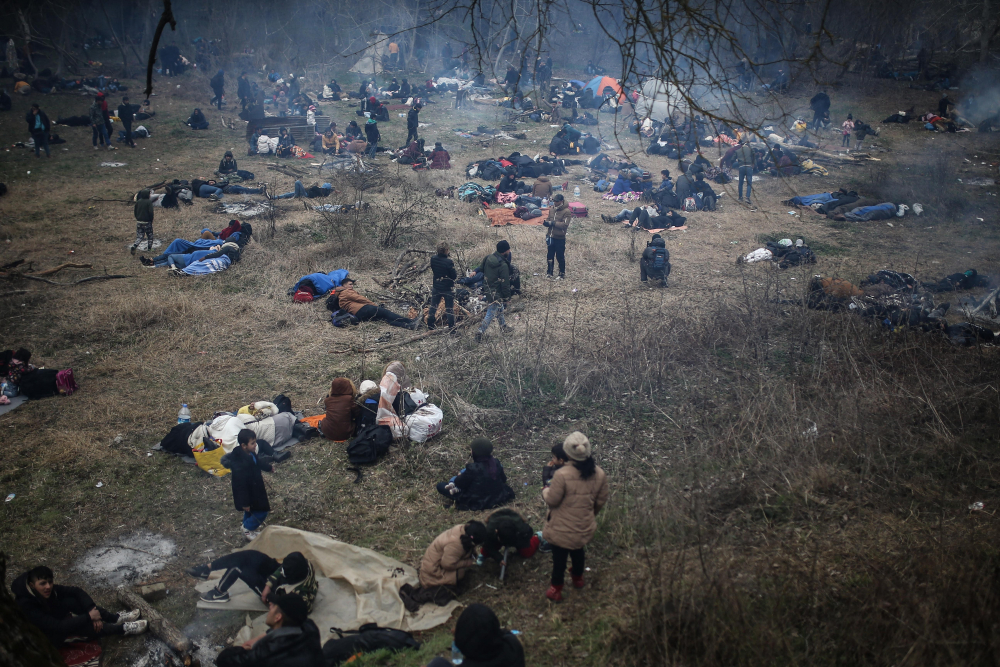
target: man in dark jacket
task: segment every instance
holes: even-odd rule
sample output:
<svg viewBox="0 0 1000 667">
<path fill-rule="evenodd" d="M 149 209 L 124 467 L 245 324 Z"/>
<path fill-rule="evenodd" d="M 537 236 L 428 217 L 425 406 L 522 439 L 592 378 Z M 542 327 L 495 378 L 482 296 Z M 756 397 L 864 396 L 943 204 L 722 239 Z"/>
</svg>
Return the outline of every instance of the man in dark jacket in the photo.
<svg viewBox="0 0 1000 667">
<path fill-rule="evenodd" d="M 455 325 L 454 310 L 454 282 L 457 276 L 453 260 L 449 257 L 450 249 L 446 242 L 440 242 L 437 247 L 437 254 L 431 258 L 430 263 L 433 274 L 432 295 L 430 309 L 427 322 L 428 329 L 434 329 L 436 325 L 436 311 L 441 299 L 444 299 L 446 315 L 449 329 L 453 329 Z"/>
<path fill-rule="evenodd" d="M 257 537 L 259 528 L 266 518 L 270 510 L 269 503 L 261 471 L 274 472 L 271 462 L 264 457 L 259 457 L 255 433 L 248 429 L 242 429 L 237 435 L 238 447 L 221 458 L 220 464 L 232 471 L 232 490 L 235 509 L 243 511 L 242 529 L 246 539 L 250 541 Z"/>
<path fill-rule="evenodd" d="M 511 631 L 502 629 L 495 613 L 488 607 L 482 604 L 476 603 L 467 606 L 456 622 L 454 633 L 454 643 L 464 656 L 463 667 L 525 667 L 524 650 L 517 637 Z M 435 657 L 427 667 L 448 667 L 451 663 L 440 657 Z"/>
<path fill-rule="evenodd" d="M 548 228 L 546 237 L 547 249 L 547 277 L 559 280 L 564 279 L 566 267 L 565 258 L 566 235 L 572 216 L 564 197 L 561 193 L 557 193 L 553 198 L 548 218 L 543 222 L 543 226 Z M 553 268 L 558 261 L 559 273 L 557 277 L 553 277 Z"/>
<path fill-rule="evenodd" d="M 125 134 L 125 143 L 135 149 L 135 145 L 132 133 L 132 125 L 135 114 L 141 109 L 141 105 L 133 105 L 129 103 L 129 99 L 126 95 L 117 109 L 118 116 L 122 122 Z"/>
<path fill-rule="evenodd" d="M 269 629 L 265 634 L 250 640 L 239 647 L 228 647 L 219 654 L 215 662 L 218 667 L 325 667 L 318 627 L 308 617 L 307 605 L 298 594 L 274 596 L 269 602 L 269 608 L 265 621 Z"/>
<path fill-rule="evenodd" d="M 129 250 L 133 256 L 142 241 L 147 239 L 147 251 L 152 249 L 154 239 L 153 234 L 153 224 L 154 216 L 153 207 L 150 195 L 152 193 L 147 189 L 142 189 L 136 196 L 136 202 L 134 206 L 134 216 L 136 220 L 136 240 Z"/>
<path fill-rule="evenodd" d="M 381 137 L 377 123 L 373 118 L 369 118 L 366 122 L 364 129 L 366 138 L 368 143 L 367 154 L 370 158 L 374 158 Z"/>
<path fill-rule="evenodd" d="M 422 107 L 419 103 L 415 103 L 407 113 L 407 130 L 408 132 L 406 142 L 407 146 L 411 141 L 417 141 L 418 137 L 418 131 L 419 121 L 418 116 L 419 112 Z"/>
<path fill-rule="evenodd" d="M 40 151 L 43 146 L 47 157 L 51 157 L 50 153 L 49 140 L 50 122 L 46 114 L 42 111 L 37 103 L 33 103 L 25 118 L 26 122 L 34 143 L 36 157 L 40 157 Z"/>
<path fill-rule="evenodd" d="M 743 201 L 743 192 L 744 180 L 746 183 L 746 201 L 750 204 L 752 186 L 753 172 L 756 165 L 754 151 L 746 140 L 740 142 L 735 155 L 735 160 L 738 166 L 738 200 Z"/>
<path fill-rule="evenodd" d="M 217 103 L 217 107 L 220 111 L 223 100 L 224 92 L 224 71 L 220 69 L 214 77 L 210 81 L 210 86 L 215 95 L 210 101 L 210 105 L 213 103 Z"/>
<path fill-rule="evenodd" d="M 812 97 L 810 101 L 810 108 L 814 111 L 814 116 L 812 124 L 814 130 L 819 130 L 821 122 L 826 118 L 831 105 L 831 101 L 825 89 Z"/>
<path fill-rule="evenodd" d="M 643 253 L 640 262 L 641 282 L 648 283 L 649 276 L 660 281 L 663 287 L 667 287 L 667 278 L 670 272 L 669 253 L 665 247 L 665 242 L 659 234 L 655 234 Z"/>
<path fill-rule="evenodd" d="M 483 264 L 484 279 L 483 286 L 484 295 L 489 305 L 482 323 L 475 336 L 476 342 L 480 342 L 484 333 L 492 321 L 496 316 L 503 333 L 513 330 L 505 323 L 504 312 L 505 308 L 511 296 L 510 269 L 508 262 L 510 255 L 510 243 L 506 240 L 500 240 L 496 246 L 496 252 L 485 258 Z"/>
<path fill-rule="evenodd" d="M 241 72 L 241 73 L 238 79 L 238 87 L 237 94 L 241 104 L 241 111 L 245 110 L 251 102 L 253 98 L 253 93 L 251 85 L 247 77 L 246 72 Z"/>
<path fill-rule="evenodd" d="M 712 211 L 716 210 L 717 195 L 708 183 L 704 178 L 704 173 L 698 173 L 692 187 L 693 191 L 701 194 L 701 209 Z"/>
<path fill-rule="evenodd" d="M 139 611 L 113 613 L 97 606 L 89 595 L 80 588 L 53 584 L 54 574 L 47 566 L 38 566 L 16 578 L 11 587 L 17 602 L 26 618 L 40 629 L 56 647 L 76 638 L 90 640 L 109 635 L 138 635 L 146 630 L 147 622 L 138 620 Z"/>
</svg>

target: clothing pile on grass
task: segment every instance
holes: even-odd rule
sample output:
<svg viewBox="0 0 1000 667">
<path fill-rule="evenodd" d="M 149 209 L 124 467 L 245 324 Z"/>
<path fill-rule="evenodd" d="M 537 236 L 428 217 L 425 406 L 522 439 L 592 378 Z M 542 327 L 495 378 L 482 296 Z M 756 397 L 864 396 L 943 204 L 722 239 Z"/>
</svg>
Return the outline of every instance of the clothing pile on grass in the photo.
<svg viewBox="0 0 1000 667">
<path fill-rule="evenodd" d="M 30 363 L 32 356 L 29 350 L 23 348 L 16 350 L 5 350 L 0 353 L 0 414 L 17 408 L 29 399 L 35 400 L 58 395 L 69 396 L 79 389 L 72 368 L 59 370 L 40 367 Z"/>
<path fill-rule="evenodd" d="M 304 415 L 300 412 L 294 412 L 289 399 L 283 395 L 278 395 L 271 401 L 257 401 L 241 407 L 235 411 L 216 411 L 208 421 L 179 423 L 170 430 L 153 449 L 178 455 L 214 476 L 221 477 L 230 473 L 223 459 L 239 446 L 237 439 L 240 430 L 249 429 L 255 433 L 261 455 L 273 456 L 293 445 L 319 435 L 318 430 L 303 421 Z"/>
<path fill-rule="evenodd" d="M 793 266 L 815 263 L 816 257 L 812 250 L 805 244 L 802 239 L 798 239 L 793 243 L 791 239 L 786 238 L 778 241 L 767 241 L 765 246 L 738 258 L 736 264 L 747 263 L 754 263 L 768 261 L 775 263 L 779 268 L 783 269 Z"/>
<path fill-rule="evenodd" d="M 489 158 L 468 164 L 465 169 L 467 177 L 493 181 L 501 179 L 504 175 L 510 175 L 516 178 L 536 178 L 542 176 L 559 176 L 565 174 L 567 166 L 580 165 L 583 161 L 554 158 L 538 154 L 533 157 L 522 155 L 518 152 L 514 152 L 506 157 Z"/>
<path fill-rule="evenodd" d="M 949 323 L 947 316 L 951 303 L 936 303 L 933 294 L 948 291 L 989 287 L 992 283 L 989 277 L 972 270 L 949 275 L 937 281 L 922 283 L 909 274 L 890 270 L 881 270 L 869 276 L 857 286 L 843 279 L 816 276 L 810 281 L 807 304 L 810 308 L 835 311 L 846 310 L 873 320 L 889 332 L 901 332 L 906 329 L 944 335 L 955 345 L 968 346 L 979 344 L 995 344 L 1000 335 L 988 327 L 965 319 L 956 323 Z"/>
</svg>

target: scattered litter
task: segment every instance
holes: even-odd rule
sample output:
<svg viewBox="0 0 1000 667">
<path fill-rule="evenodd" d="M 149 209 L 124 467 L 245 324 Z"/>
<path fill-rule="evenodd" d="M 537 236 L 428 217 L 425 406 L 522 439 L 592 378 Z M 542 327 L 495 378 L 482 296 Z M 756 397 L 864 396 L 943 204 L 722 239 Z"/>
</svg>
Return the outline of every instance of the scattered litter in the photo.
<svg viewBox="0 0 1000 667">
<path fill-rule="evenodd" d="M 980 502 L 976 502 L 972 504 L 970 504 L 968 509 L 972 511 L 980 511 L 984 509 L 984 503 Z"/>
<path fill-rule="evenodd" d="M 147 577 L 161 569 L 178 554 L 176 544 L 168 538 L 146 531 L 140 531 L 107 542 L 86 552 L 73 568 L 90 578 L 102 581 L 114 586 Z"/>
<path fill-rule="evenodd" d="M 895 227 L 894 226 L 891 222 L 887 222 L 886 224 L 891 227 Z"/>
<path fill-rule="evenodd" d="M 807 420 L 812 424 L 808 429 L 802 432 L 802 436 L 813 437 L 818 436 L 818 428 L 816 423 L 811 420 Z"/>
<path fill-rule="evenodd" d="M 102 162 L 99 166 L 106 167 L 117 167 L 126 166 L 126 163 L 118 162 Z"/>
<path fill-rule="evenodd" d="M 152 452 L 148 452 L 147 455 L 147 457 L 151 457 L 152 456 Z"/>
<path fill-rule="evenodd" d="M 103 483 L 104 482 L 99 482 L 96 484 L 96 488 L 100 488 L 104 486 Z"/>
<path fill-rule="evenodd" d="M 113 440 L 114 445 L 115 444 L 120 444 L 124 441 L 124 437 L 123 434 L 117 434 Z"/>
<path fill-rule="evenodd" d="M 150 248 L 151 249 L 155 249 L 159 248 L 163 246 L 163 242 L 159 239 L 154 239 Z M 141 244 L 141 249 L 146 249 L 148 242 Z M 131 249 L 132 243 L 128 243 L 124 246 Z"/>
<path fill-rule="evenodd" d="M 217 205 L 216 212 L 222 214 L 237 216 L 244 218 L 249 218 L 258 216 L 267 213 L 271 210 L 272 206 L 268 201 L 247 201 L 245 202 L 236 202 L 232 203 L 226 202 L 221 202 Z"/>
<path fill-rule="evenodd" d="M 11 493 L 6 497 L 5 502 L 9 502 L 13 500 L 16 496 L 16 494 L 15 493 Z"/>
</svg>

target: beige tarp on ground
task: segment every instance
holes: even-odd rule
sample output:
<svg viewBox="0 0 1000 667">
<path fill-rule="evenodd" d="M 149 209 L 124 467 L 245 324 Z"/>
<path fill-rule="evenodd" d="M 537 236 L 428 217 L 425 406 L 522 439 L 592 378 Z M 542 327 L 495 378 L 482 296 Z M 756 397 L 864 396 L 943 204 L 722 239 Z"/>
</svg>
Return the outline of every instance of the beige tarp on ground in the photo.
<svg viewBox="0 0 1000 667">
<path fill-rule="evenodd" d="M 246 547 L 279 559 L 294 551 L 300 551 L 315 566 L 319 588 L 311 617 L 320 629 L 322 642 L 330 638 L 329 629 L 335 627 L 345 630 L 357 629 L 363 624 L 373 622 L 383 627 L 414 631 L 426 630 L 447 622 L 459 604 L 456 600 L 445 606 L 425 605 L 415 614 L 407 613 L 397 593 L 403 584 L 419 585 L 415 568 L 373 551 L 337 541 L 327 536 L 281 526 L 268 526 Z M 199 602 L 198 608 L 228 610 L 267 611 L 259 597 L 239 581 L 230 591 L 230 602 L 223 604 Z M 244 639 L 266 632 L 263 614 L 253 621 L 252 627 L 241 630 L 240 636 Z M 197 589 L 202 591 L 213 588 L 215 581 L 198 584 Z"/>
</svg>

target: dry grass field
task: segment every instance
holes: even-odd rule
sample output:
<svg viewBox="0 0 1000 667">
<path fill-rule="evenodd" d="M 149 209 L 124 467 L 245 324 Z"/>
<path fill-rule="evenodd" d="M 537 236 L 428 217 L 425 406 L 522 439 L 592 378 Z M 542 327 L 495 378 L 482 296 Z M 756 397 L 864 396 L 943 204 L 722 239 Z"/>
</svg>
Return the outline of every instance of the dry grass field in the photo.
<svg viewBox="0 0 1000 667">
<path fill-rule="evenodd" d="M 16 97 L 13 110 L 0 116 L 0 178 L 10 190 L 0 201 L 0 265 L 24 258 L 40 270 L 69 261 L 94 265 L 57 274 L 62 282 L 107 271 L 130 278 L 65 287 L 14 279 L 0 284 L 0 340 L 5 348 L 28 347 L 39 365 L 73 368 L 82 390 L 72 396 L 32 402 L 0 418 L 0 495 L 17 494 L 0 508 L 0 549 L 9 556 L 9 578 L 40 562 L 52 566 L 59 578 L 111 595 L 70 568 L 86 550 L 144 529 L 174 540 L 180 554 L 162 570 L 172 594 L 158 606 L 177 624 L 219 644 L 242 622 L 238 615 L 196 613 L 194 583 L 183 568 L 243 544 L 228 482 L 149 449 L 169 430 L 183 401 L 197 420 L 284 392 L 306 414 L 315 414 L 332 377 L 377 380 L 385 363 L 396 358 L 445 411 L 445 433 L 425 445 L 402 444 L 354 485 L 342 447 L 322 440 L 307 441 L 267 479 L 274 523 L 324 533 L 416 564 L 434 535 L 474 515 L 443 508 L 432 485 L 459 470 L 475 433 L 491 437 L 518 496 L 514 507 L 541 528 L 540 472 L 552 445 L 574 429 L 589 434 L 613 491 L 588 554 L 590 587 L 555 606 L 543 598 L 551 564 L 544 554 L 514 565 L 505 586 L 497 587 L 493 566 L 474 572 L 464 600 L 491 604 L 505 625 L 522 630 L 529 665 L 677 664 L 864 665 L 994 664 L 1000 654 L 999 478 L 1000 358 L 995 347 L 955 348 L 941 336 L 883 329 L 850 314 L 818 312 L 774 300 L 798 300 L 813 273 L 856 281 L 884 267 L 932 280 L 970 268 L 1000 278 L 997 186 L 959 182 L 996 178 L 1000 135 L 926 133 L 917 124 L 884 126 L 873 161 L 831 169 L 829 177 L 764 178 L 755 185 L 756 211 L 737 204 L 731 183 L 716 212 L 689 213 L 689 230 L 666 233 L 673 271 L 665 291 L 639 284 L 636 258 L 649 236 L 602 223 L 600 214 L 620 211 L 587 187 L 585 166 L 558 180 L 580 186 L 591 217 L 572 222 L 567 243 L 567 281 L 546 281 L 543 227 L 488 228 L 473 205 L 433 197 L 433 189 L 464 183 L 463 165 L 486 156 L 545 153 L 554 129 L 543 123 L 518 126 L 529 138 L 483 146 L 452 131 L 505 123 L 494 106 L 455 111 L 446 95 L 420 113 L 428 146 L 440 139 L 452 154 L 452 172 L 416 172 L 379 157 L 373 162 L 388 183 L 364 195 L 384 213 L 414 191 L 431 195 L 416 228 L 391 249 L 376 246 L 369 215 L 354 238 L 295 199 L 280 201 L 273 239 L 260 223 L 242 259 L 225 273 L 183 279 L 143 267 L 126 251 L 135 235 L 131 204 L 116 202 L 159 180 L 211 175 L 226 149 L 277 192 L 291 191 L 293 178 L 267 168 L 275 159 L 246 157 L 242 123 L 226 128 L 235 113 L 207 108 L 208 84 L 194 75 L 157 81 L 152 137 L 110 153 L 91 149 L 89 128 L 56 128 L 65 140 L 48 160 L 11 145 L 26 138 L 23 114 L 34 100 L 52 117 L 86 113 L 90 98 L 74 95 Z M 508 319 L 515 331 L 503 337 L 494 326 L 479 346 L 469 332 L 400 344 L 412 334 L 380 324 L 334 329 L 322 304 L 295 304 L 285 292 L 304 274 L 348 267 L 364 293 L 396 310 L 430 284 L 429 272 L 394 294 L 382 285 L 403 248 L 432 249 L 439 238 L 450 241 L 456 258 L 471 266 L 508 238 L 525 286 Z M 859 190 L 864 202 L 921 202 L 926 213 L 886 222 L 839 223 L 780 205 L 787 197 L 843 187 Z M 932 109 L 937 96 L 890 83 L 830 91 L 837 124 L 849 112 L 871 122 L 910 105 Z M 153 230 L 164 243 L 227 225 L 211 201 L 196 199 L 193 206 L 157 211 Z M 803 238 L 818 255 L 818 264 L 786 270 L 734 262 L 769 238 Z M 419 665 L 449 646 L 448 628 L 439 628 L 419 655 L 369 656 L 358 664 Z M 140 639 L 108 642 L 105 665 L 133 664 L 148 646 Z M 382 130 L 385 145 L 400 146 L 406 123 L 394 113 Z M 196 105 L 206 111 L 211 129 L 196 133 L 182 124 Z M 346 101 L 323 106 L 342 128 L 355 114 Z M 814 90 L 802 89 L 783 99 L 785 108 L 804 109 Z M 638 154 L 636 162 L 654 173 L 677 162 Z M 309 160 L 280 161 L 319 179 Z M 613 137 L 612 117 L 601 114 L 601 134 Z M 639 143 L 626 133 L 623 148 L 635 152 Z M 353 201 L 345 189 L 326 201 Z"/>
</svg>

